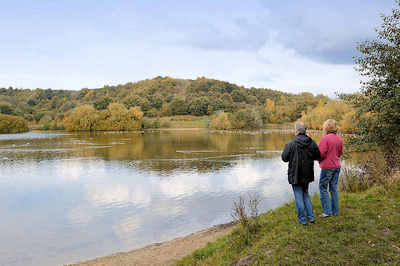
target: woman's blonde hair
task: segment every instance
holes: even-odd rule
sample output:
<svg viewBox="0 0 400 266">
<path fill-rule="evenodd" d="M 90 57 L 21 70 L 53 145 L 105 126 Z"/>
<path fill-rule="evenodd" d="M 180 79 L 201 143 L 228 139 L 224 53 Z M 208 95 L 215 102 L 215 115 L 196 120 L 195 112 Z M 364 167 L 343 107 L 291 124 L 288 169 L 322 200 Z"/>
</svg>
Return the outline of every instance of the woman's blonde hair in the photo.
<svg viewBox="0 0 400 266">
<path fill-rule="evenodd" d="M 323 135 L 325 135 L 330 133 L 334 133 L 336 134 L 338 130 L 336 121 L 333 119 L 329 119 L 324 122 L 322 127 L 323 129 Z"/>
</svg>

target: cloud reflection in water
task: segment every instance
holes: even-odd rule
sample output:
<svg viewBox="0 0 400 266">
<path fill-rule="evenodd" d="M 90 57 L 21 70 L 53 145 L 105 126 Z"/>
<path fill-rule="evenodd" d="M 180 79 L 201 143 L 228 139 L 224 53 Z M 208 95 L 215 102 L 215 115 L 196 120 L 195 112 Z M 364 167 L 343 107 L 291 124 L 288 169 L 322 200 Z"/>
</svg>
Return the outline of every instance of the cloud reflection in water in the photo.
<svg viewBox="0 0 400 266">
<path fill-rule="evenodd" d="M 0 264 L 17 265 L 50 265 L 74 262 L 117 252 L 141 247 L 151 243 L 167 240 L 231 220 L 230 214 L 233 201 L 249 192 L 258 192 L 262 197 L 262 211 L 278 206 L 289 199 L 292 193 L 286 177 L 287 165 L 281 162 L 278 151 L 291 136 L 265 135 L 240 136 L 219 134 L 210 134 L 206 132 L 180 133 L 165 132 L 153 135 L 126 134 L 84 135 L 69 135 L 48 139 L 29 140 L 29 145 L 49 149 L 57 149 L 57 153 L 29 153 L 7 152 L 7 159 L 0 161 L 0 194 L 2 218 L 0 228 L 8 228 L 3 234 L 0 249 L 18 259 L 14 261 L 0 254 Z M 27 143 L 19 139 L 0 143 L 0 147 Z M 105 146 L 114 143 L 111 148 L 98 149 L 89 147 Z M 262 152 L 261 147 L 266 147 L 273 152 Z M 0 149 L 0 157 L 6 157 Z M 17 252 L 15 247 L 26 252 Z"/>
</svg>

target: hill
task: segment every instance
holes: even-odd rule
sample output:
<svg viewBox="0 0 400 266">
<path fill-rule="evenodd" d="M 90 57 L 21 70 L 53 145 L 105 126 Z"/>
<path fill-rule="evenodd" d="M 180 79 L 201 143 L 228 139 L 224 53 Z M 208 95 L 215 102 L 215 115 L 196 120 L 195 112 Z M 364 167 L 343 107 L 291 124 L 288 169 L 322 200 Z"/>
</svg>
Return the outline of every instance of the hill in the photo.
<svg viewBox="0 0 400 266">
<path fill-rule="evenodd" d="M 168 77 L 156 77 L 156 78 L 139 81 L 134 83 L 130 82 L 122 85 L 110 86 L 94 89 L 85 88 L 78 91 L 46 89 L 26 89 L 0 88 L 0 113 L 24 117 L 30 124 L 53 125 L 61 124 L 66 114 L 75 107 L 83 105 L 91 105 L 97 110 L 106 110 L 111 103 L 121 103 L 128 109 L 138 105 L 144 113 L 144 117 L 156 117 L 180 115 L 186 115 L 199 116 L 210 115 L 218 111 L 234 113 L 240 110 L 257 109 L 265 122 L 285 122 L 297 120 L 308 108 L 313 108 L 320 102 L 325 103 L 329 101 L 328 97 L 322 95 L 314 96 L 310 93 L 291 94 L 264 88 L 247 88 L 223 81 L 205 78 L 189 79 L 176 79 Z M 275 115 L 269 118 L 265 108 L 268 99 L 273 104 Z"/>
</svg>

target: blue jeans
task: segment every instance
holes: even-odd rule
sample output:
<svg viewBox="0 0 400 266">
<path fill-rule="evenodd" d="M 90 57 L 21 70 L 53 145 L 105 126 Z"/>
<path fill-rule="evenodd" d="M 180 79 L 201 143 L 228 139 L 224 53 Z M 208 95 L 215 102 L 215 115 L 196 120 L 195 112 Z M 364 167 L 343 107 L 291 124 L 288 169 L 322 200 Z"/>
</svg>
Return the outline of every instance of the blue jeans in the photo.
<svg viewBox="0 0 400 266">
<path fill-rule="evenodd" d="M 339 214 L 339 210 L 338 189 L 337 191 L 340 168 L 334 168 L 332 169 L 321 169 L 319 185 L 320 197 L 321 202 L 323 211 L 323 213 L 330 215 L 335 214 L 335 215 Z M 328 188 L 330 193 L 330 199 L 329 197 Z"/>
<path fill-rule="evenodd" d="M 292 185 L 293 190 L 294 194 L 295 203 L 298 215 L 298 220 L 301 224 L 305 224 L 307 223 L 307 219 L 310 221 L 314 221 L 314 216 L 313 209 L 310 197 L 308 193 L 308 184 L 304 185 Z"/>
</svg>

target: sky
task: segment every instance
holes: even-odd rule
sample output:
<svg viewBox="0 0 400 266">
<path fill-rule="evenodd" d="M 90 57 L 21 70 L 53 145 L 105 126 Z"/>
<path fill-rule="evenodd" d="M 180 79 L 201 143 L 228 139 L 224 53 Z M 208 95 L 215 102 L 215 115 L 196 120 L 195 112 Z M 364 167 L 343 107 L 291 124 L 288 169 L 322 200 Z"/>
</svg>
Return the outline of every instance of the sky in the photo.
<svg viewBox="0 0 400 266">
<path fill-rule="evenodd" d="M 395 5 L 394 0 L 339 0 L 333 1 L 307 0 L 301 1 L 283 0 L 205 0 L 199 1 L 185 0 L 57 0 L 0 0 L 0 87 L 69 89 L 96 88 L 164 76 L 193 79 L 203 76 L 227 81 L 248 87 L 267 88 L 294 93 L 309 92 L 333 96 L 337 92 L 356 92 L 360 86 L 360 77 L 355 70 L 353 57 L 357 55 L 356 47 L 358 42 L 377 37 L 375 30 L 381 23 L 380 13 L 390 14 Z"/>
</svg>

